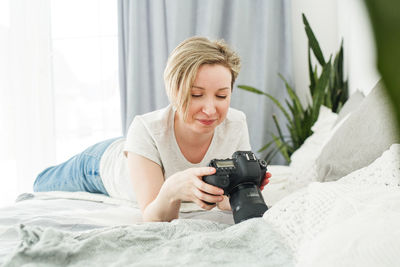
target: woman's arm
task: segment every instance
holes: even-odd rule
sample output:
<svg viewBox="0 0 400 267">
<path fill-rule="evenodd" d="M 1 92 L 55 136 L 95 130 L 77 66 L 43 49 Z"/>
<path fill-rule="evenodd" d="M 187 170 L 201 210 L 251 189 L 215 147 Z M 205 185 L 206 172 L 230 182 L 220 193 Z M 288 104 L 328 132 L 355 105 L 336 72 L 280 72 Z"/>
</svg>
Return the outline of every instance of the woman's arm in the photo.
<svg viewBox="0 0 400 267">
<path fill-rule="evenodd" d="M 130 152 L 128 152 L 127 158 L 129 173 L 134 189 L 137 201 L 141 210 L 144 221 L 170 221 L 178 217 L 180 205 L 180 201 L 175 201 L 163 192 L 163 194 L 159 194 L 164 182 L 164 177 L 160 166 L 154 162 L 146 158 Z"/>
<path fill-rule="evenodd" d="M 223 190 L 217 187 L 208 184 L 202 181 L 201 177 L 205 175 L 210 175 L 215 173 L 215 169 L 209 167 L 188 169 L 177 173 L 169 177 L 164 183 L 164 177 L 160 166 L 152 161 L 146 158 L 130 152 L 129 151 L 127 156 L 129 173 L 131 178 L 138 203 L 141 209 L 144 221 L 170 221 L 178 218 L 181 201 L 192 201 L 202 208 L 208 210 L 214 208 L 216 205 L 207 205 L 204 201 L 215 203 L 223 201 Z"/>
</svg>

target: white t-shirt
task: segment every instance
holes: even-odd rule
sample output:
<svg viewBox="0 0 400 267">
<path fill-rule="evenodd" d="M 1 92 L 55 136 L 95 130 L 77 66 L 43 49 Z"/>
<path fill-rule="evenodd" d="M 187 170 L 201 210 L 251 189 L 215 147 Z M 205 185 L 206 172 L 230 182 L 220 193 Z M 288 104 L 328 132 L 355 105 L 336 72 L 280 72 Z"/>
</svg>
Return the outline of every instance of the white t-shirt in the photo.
<svg viewBox="0 0 400 267">
<path fill-rule="evenodd" d="M 245 113 L 229 107 L 229 109 L 226 119 L 216 127 L 212 141 L 206 154 L 200 163 L 194 164 L 188 161 L 181 152 L 175 138 L 174 129 L 174 120 L 175 112 L 171 105 L 164 108 L 159 110 L 135 117 L 129 128 L 126 140 L 122 139 L 113 142 L 105 152 L 100 163 L 100 173 L 104 186 L 111 197 L 121 198 L 135 201 L 134 191 L 128 173 L 126 159 L 123 152 L 132 152 L 149 159 L 161 166 L 163 172 L 166 179 L 175 173 L 190 168 L 207 166 L 211 160 L 216 158 L 221 159 L 231 158 L 233 153 L 238 150 L 251 150 Z"/>
</svg>

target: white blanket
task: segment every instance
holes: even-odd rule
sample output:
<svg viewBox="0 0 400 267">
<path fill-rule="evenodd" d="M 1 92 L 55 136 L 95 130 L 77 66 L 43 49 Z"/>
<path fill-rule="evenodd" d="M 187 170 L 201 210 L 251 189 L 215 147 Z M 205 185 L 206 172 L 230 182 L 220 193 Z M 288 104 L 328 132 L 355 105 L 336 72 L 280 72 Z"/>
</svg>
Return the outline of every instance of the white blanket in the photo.
<svg viewBox="0 0 400 267">
<path fill-rule="evenodd" d="M 204 220 L 185 220 L 179 219 L 169 223 L 149 223 L 126 226 L 108 227 L 81 232 L 70 232 L 57 230 L 53 228 L 29 227 L 21 225 L 20 230 L 21 239 L 17 248 L 5 261 L 4 266 L 21 266 L 28 264 L 36 266 L 176 266 L 293 266 L 292 259 L 287 248 L 282 242 L 281 236 L 267 223 L 261 218 L 249 220 L 233 226 Z"/>
</svg>

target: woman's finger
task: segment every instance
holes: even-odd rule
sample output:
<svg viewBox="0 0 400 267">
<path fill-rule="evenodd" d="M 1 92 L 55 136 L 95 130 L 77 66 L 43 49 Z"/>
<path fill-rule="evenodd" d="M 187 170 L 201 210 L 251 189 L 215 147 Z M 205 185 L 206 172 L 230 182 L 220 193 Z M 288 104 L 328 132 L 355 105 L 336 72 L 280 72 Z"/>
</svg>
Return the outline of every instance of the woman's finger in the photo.
<svg viewBox="0 0 400 267">
<path fill-rule="evenodd" d="M 196 204 L 201 208 L 206 210 L 210 210 L 216 206 L 216 204 L 215 203 L 211 205 L 206 204 L 206 203 L 201 200 L 197 198 L 195 198 L 194 197 L 193 202 Z"/>
<path fill-rule="evenodd" d="M 268 184 L 269 182 L 269 178 L 272 177 L 271 173 L 267 172 L 266 173 L 262 182 L 261 186 L 264 186 Z"/>
<path fill-rule="evenodd" d="M 197 198 L 203 201 L 209 202 L 210 203 L 214 203 L 223 201 L 223 197 L 219 195 L 211 195 L 206 193 L 199 190 L 196 190 L 195 193 L 194 193 Z"/>
<path fill-rule="evenodd" d="M 222 195 L 224 192 L 224 190 L 220 188 L 213 185 L 207 183 L 203 181 L 203 180 L 196 177 L 194 180 L 194 185 L 200 190 L 209 194 L 216 195 Z"/>
<path fill-rule="evenodd" d="M 266 173 L 262 182 L 260 186 L 260 190 L 262 191 L 266 185 L 270 182 L 269 179 L 271 177 L 272 177 L 271 173 L 267 172 Z"/>
<path fill-rule="evenodd" d="M 269 182 L 269 178 L 266 178 L 263 180 L 261 185 L 264 186 L 268 184 Z"/>
<path fill-rule="evenodd" d="M 194 175 L 198 177 L 206 176 L 207 175 L 211 175 L 215 173 L 216 171 L 216 169 L 212 167 L 201 167 L 197 168 L 191 168 L 187 170 L 192 173 Z"/>
</svg>

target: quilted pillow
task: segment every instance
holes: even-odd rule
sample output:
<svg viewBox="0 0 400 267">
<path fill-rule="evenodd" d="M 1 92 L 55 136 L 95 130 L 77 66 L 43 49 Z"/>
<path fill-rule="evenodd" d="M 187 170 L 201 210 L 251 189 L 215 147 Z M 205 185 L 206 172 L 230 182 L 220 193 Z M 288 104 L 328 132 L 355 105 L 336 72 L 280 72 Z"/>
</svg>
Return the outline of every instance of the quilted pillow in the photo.
<svg viewBox="0 0 400 267">
<path fill-rule="evenodd" d="M 359 91 L 354 92 L 350 97 L 345 103 L 339 113 L 336 122 L 333 124 L 336 125 L 344 118 L 349 114 L 354 111 L 360 106 L 363 101 L 365 97 L 363 93 Z"/>
<path fill-rule="evenodd" d="M 389 101 L 383 89 L 383 83 L 379 82 L 365 99 L 358 109 L 352 113 L 346 121 L 342 124 L 322 150 L 320 155 L 317 160 L 317 171 L 319 181 L 334 181 L 356 170 L 368 165 L 377 158 L 394 143 L 398 143 L 398 135 L 396 131 L 395 122 Z"/>
</svg>

